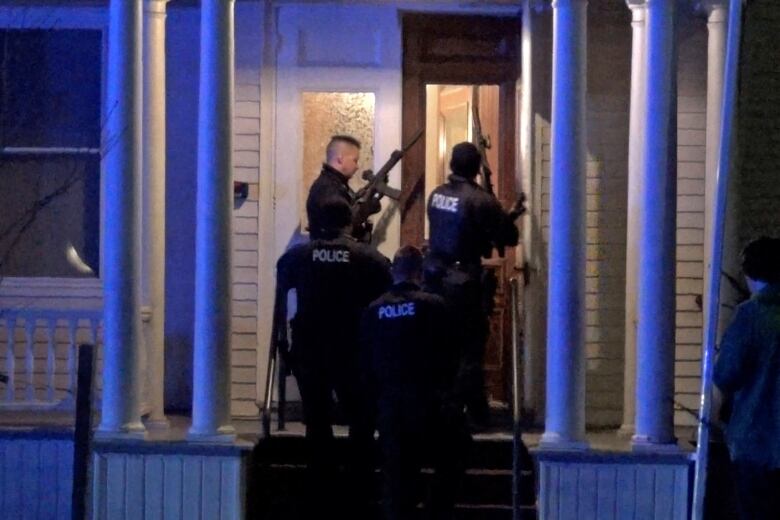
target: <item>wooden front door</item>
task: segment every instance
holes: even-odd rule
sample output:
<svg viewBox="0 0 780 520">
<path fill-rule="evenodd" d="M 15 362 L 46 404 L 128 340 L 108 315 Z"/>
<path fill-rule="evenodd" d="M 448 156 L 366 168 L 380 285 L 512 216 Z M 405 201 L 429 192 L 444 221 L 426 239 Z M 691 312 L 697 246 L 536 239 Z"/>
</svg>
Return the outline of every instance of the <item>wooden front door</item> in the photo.
<svg viewBox="0 0 780 520">
<path fill-rule="evenodd" d="M 493 147 L 489 156 L 494 174 L 493 181 L 498 199 L 505 208 L 510 208 L 517 198 L 515 149 L 516 137 L 516 86 L 519 68 L 519 19 L 510 17 L 416 14 L 402 16 L 403 43 L 402 124 L 403 142 L 408 141 L 418 129 L 425 128 L 430 142 L 430 125 L 437 117 L 444 118 L 449 110 L 456 111 L 458 104 L 451 100 L 460 95 L 459 88 L 479 88 L 479 104 L 484 127 L 488 127 Z M 499 281 L 490 327 L 491 332 L 486 351 L 485 368 L 488 395 L 492 400 L 506 402 L 510 400 L 511 350 L 511 321 L 509 309 L 509 281 L 514 269 L 514 251 L 510 248 L 502 259 L 494 252 L 493 258 L 484 262 L 486 267 L 494 271 Z M 422 245 L 426 234 L 425 204 L 426 194 L 434 187 L 425 185 L 437 176 L 429 170 L 438 166 L 446 168 L 446 161 L 430 159 L 431 142 L 410 148 L 402 163 L 401 244 Z M 436 114 L 429 113 L 427 99 L 435 86 L 442 104 Z M 447 142 L 447 135 L 442 134 L 442 142 Z"/>
</svg>

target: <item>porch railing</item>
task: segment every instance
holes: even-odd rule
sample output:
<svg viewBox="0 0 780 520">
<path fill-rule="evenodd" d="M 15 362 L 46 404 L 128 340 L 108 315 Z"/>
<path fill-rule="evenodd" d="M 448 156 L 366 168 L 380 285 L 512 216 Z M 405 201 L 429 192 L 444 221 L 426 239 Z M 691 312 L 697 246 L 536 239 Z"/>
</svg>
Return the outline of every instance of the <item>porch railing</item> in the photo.
<svg viewBox="0 0 780 520">
<path fill-rule="evenodd" d="M 36 309 L 0 309 L 0 373 L 3 377 L 0 383 L 0 410 L 71 410 L 75 405 L 75 393 L 77 385 L 77 348 L 80 343 L 99 344 L 99 331 L 102 321 L 102 310 Z"/>
</svg>

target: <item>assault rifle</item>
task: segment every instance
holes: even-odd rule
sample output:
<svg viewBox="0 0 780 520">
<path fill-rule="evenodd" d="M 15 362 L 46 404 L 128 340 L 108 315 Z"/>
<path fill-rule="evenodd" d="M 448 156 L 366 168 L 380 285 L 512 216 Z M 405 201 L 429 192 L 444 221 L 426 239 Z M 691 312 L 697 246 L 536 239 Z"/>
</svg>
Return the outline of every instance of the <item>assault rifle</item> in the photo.
<svg viewBox="0 0 780 520">
<path fill-rule="evenodd" d="M 394 150 L 384 165 L 375 173 L 371 170 L 367 170 L 362 173 L 362 178 L 369 182 L 356 193 L 356 202 L 352 220 L 353 236 L 364 241 L 369 241 L 372 229 L 372 224 L 369 220 L 370 216 L 382 210 L 379 202 L 385 195 L 396 201 L 400 199 L 401 191 L 387 185 L 389 173 L 398 162 L 402 159 L 404 155 L 423 135 L 423 129 L 419 129 L 414 135 L 410 141 L 399 150 Z"/>
<path fill-rule="evenodd" d="M 492 171 L 488 161 L 487 152 L 492 146 L 490 141 L 490 137 L 485 135 L 482 130 L 479 112 L 479 86 L 472 86 L 472 114 L 473 132 L 477 147 L 480 153 L 481 159 L 481 164 L 480 171 L 482 178 L 482 187 L 489 193 L 495 195 L 494 188 L 492 182 Z"/>
<path fill-rule="evenodd" d="M 482 182 L 482 187 L 491 195 L 496 196 L 492 182 L 492 170 L 488 161 L 487 152 L 491 147 L 490 137 L 483 133 L 481 123 L 479 112 L 479 87 L 475 85 L 472 89 L 472 115 L 473 133 L 475 141 L 481 157 L 481 163 L 480 170 Z M 514 221 L 520 216 L 525 213 L 527 209 L 525 205 L 526 199 L 525 193 L 520 192 L 518 199 L 507 215 L 507 226 L 514 226 Z M 492 255 L 492 248 L 496 248 L 500 257 L 504 258 L 504 245 L 490 244 L 485 252 L 484 256 L 488 258 Z"/>
</svg>

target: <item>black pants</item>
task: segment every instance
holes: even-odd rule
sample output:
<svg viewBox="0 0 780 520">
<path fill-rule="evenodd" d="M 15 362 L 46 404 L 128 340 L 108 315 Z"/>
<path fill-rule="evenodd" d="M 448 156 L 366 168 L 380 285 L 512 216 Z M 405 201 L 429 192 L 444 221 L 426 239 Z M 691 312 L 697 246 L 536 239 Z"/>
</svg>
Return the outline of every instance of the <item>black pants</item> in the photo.
<svg viewBox="0 0 780 520">
<path fill-rule="evenodd" d="M 383 462 L 383 510 L 386 520 L 411 520 L 420 518 L 447 519 L 452 517 L 456 496 L 465 467 L 465 458 L 471 441 L 462 412 L 442 413 L 439 406 L 414 409 L 414 405 L 384 402 L 380 401 L 378 419 L 379 436 Z M 430 494 L 426 496 L 420 469 L 425 466 L 431 466 L 435 472 L 431 481 Z M 422 501 L 426 502 L 425 512 L 416 506 Z"/>
<path fill-rule="evenodd" d="M 471 419 L 479 424 L 488 421 L 489 408 L 485 390 L 484 365 L 485 346 L 489 334 L 488 309 L 486 302 L 492 301 L 493 293 L 484 283 L 482 269 L 463 270 L 452 266 L 438 272 L 427 273 L 426 288 L 442 296 L 448 303 L 452 313 L 453 323 L 457 328 L 453 336 L 460 354 L 460 360 L 455 395 L 465 406 Z"/>
<path fill-rule="evenodd" d="M 292 367 L 301 395 L 306 432 L 309 504 L 314 511 L 333 508 L 344 509 L 348 505 L 356 507 L 373 499 L 373 470 L 375 466 L 373 444 L 374 423 L 373 414 L 360 384 L 356 363 L 351 359 L 296 360 Z M 334 419 L 332 396 L 334 392 L 349 426 L 349 437 L 345 460 L 339 460 L 334 442 L 332 426 Z M 337 470 L 341 463 L 345 466 L 347 479 L 343 486 L 338 486 Z"/>
<path fill-rule="evenodd" d="M 748 463 L 734 462 L 732 464 L 740 516 L 744 520 L 777 520 L 780 516 L 780 468 L 767 468 Z"/>
</svg>

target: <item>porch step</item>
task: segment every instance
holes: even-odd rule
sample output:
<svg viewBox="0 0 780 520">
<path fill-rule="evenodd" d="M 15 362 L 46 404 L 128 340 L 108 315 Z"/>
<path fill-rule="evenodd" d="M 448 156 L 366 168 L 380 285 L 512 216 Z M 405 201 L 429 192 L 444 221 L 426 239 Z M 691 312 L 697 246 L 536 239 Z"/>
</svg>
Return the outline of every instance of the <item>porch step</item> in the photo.
<svg viewBox="0 0 780 520">
<path fill-rule="evenodd" d="M 279 435 L 260 441 L 256 449 L 251 470 L 249 497 L 249 517 L 266 520 L 293 520 L 305 518 L 303 511 L 303 493 L 305 482 L 304 438 L 296 435 Z M 504 435 L 499 437 L 477 436 L 467 457 L 468 466 L 457 501 L 455 519 L 470 520 L 510 520 L 512 515 L 512 443 L 509 436 Z M 523 461 L 527 467 L 520 475 L 520 500 L 524 505 L 522 519 L 536 520 L 535 495 L 535 483 L 530 458 Z M 370 501 L 375 505 L 371 512 L 362 514 L 369 520 L 381 518 L 378 503 L 381 486 L 381 474 L 377 468 L 373 485 L 374 495 Z M 346 449 L 346 439 L 337 437 L 335 444 L 336 456 L 341 458 Z M 432 477 L 432 469 L 423 469 L 423 481 Z"/>
<path fill-rule="evenodd" d="M 502 469 L 511 470 L 513 449 L 510 435 L 484 435 L 476 434 L 473 444 L 474 448 L 468 452 L 466 461 L 469 468 L 492 469 Z M 302 447 L 302 436 L 293 434 L 277 434 L 260 442 L 257 452 L 264 464 L 305 465 L 305 452 Z M 338 436 L 335 444 L 336 458 L 343 460 L 345 457 L 346 443 Z"/>
</svg>

